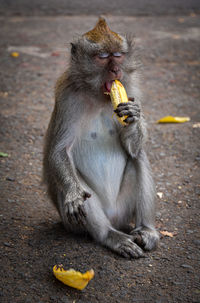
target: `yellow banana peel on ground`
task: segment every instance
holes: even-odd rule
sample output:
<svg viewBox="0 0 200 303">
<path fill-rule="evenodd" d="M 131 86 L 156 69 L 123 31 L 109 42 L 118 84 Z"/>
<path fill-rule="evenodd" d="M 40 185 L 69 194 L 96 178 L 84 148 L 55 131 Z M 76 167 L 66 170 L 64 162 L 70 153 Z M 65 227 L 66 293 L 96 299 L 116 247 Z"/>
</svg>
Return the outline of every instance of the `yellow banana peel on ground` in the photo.
<svg viewBox="0 0 200 303">
<path fill-rule="evenodd" d="M 55 265 L 53 268 L 53 273 L 55 277 L 66 285 L 75 288 L 79 290 L 83 290 L 87 285 L 90 280 L 94 277 L 94 270 L 92 269 L 84 273 L 82 273 L 73 269 L 65 270 L 63 267 L 63 265 Z"/>
<path fill-rule="evenodd" d="M 166 116 L 162 118 L 157 121 L 157 123 L 182 123 L 190 121 L 190 118 L 188 117 L 178 117 L 170 116 Z"/>
</svg>

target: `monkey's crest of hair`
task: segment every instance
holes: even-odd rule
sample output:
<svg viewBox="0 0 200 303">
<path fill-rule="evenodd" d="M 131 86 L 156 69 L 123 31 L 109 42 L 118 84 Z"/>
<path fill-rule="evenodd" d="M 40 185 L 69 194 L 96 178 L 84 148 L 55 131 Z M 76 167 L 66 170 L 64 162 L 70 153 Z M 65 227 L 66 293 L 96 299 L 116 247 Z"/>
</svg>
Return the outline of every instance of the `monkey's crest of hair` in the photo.
<svg viewBox="0 0 200 303">
<path fill-rule="evenodd" d="M 120 37 L 120 35 L 112 31 L 111 30 L 108 26 L 105 20 L 105 19 L 100 17 L 95 27 L 90 31 L 84 34 L 85 37 L 92 42 L 96 43 L 105 44 L 107 45 L 114 42 L 116 42 L 118 41 L 121 45 L 122 41 L 122 37 Z"/>
<path fill-rule="evenodd" d="M 93 46 L 94 50 L 98 45 L 98 49 L 100 46 L 102 51 L 109 51 L 113 52 L 118 51 L 127 51 L 127 46 L 126 39 L 117 33 L 112 31 L 107 24 L 105 19 L 101 17 L 100 17 L 95 27 L 91 30 L 82 35 L 83 39 L 89 42 L 91 47 Z"/>
</svg>

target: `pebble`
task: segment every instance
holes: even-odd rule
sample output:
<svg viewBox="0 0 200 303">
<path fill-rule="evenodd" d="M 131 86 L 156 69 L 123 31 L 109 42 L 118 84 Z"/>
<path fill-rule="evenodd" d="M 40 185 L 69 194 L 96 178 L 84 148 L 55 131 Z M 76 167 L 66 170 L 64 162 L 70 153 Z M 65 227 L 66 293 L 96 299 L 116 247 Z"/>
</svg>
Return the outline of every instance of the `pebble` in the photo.
<svg viewBox="0 0 200 303">
<path fill-rule="evenodd" d="M 192 234 L 193 232 L 193 230 L 187 230 L 187 234 Z"/>
<path fill-rule="evenodd" d="M 68 298 L 66 297 L 68 296 L 64 296 L 61 298 L 61 302 L 64 303 L 69 303 L 70 302 Z"/>
<path fill-rule="evenodd" d="M 181 267 L 191 269 L 193 269 L 193 267 L 187 264 L 182 264 Z"/>
<path fill-rule="evenodd" d="M 193 243 L 197 245 L 198 246 L 200 246 L 200 240 L 193 240 Z"/>
<path fill-rule="evenodd" d="M 12 199 L 7 198 L 9 199 L 6 200 L 10 203 L 14 203 L 16 201 Z"/>
<path fill-rule="evenodd" d="M 183 285 L 184 283 L 183 282 L 179 282 L 173 281 L 173 284 L 178 286 L 179 285 Z"/>
<path fill-rule="evenodd" d="M 9 242 L 4 242 L 4 246 L 8 247 L 12 247 L 12 244 L 8 243 Z"/>
<path fill-rule="evenodd" d="M 15 180 L 15 178 L 11 177 L 6 177 L 6 180 L 9 181 L 14 182 Z"/>
</svg>

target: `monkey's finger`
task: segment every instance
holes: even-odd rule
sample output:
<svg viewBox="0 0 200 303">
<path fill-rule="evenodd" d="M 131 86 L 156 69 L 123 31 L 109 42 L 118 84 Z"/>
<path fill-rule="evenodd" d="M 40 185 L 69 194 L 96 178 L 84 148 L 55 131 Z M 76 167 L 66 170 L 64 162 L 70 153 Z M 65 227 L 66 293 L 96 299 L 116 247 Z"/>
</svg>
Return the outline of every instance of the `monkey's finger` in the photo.
<svg viewBox="0 0 200 303">
<path fill-rule="evenodd" d="M 76 213 L 74 213 L 74 218 L 76 222 L 76 224 L 84 226 L 85 225 L 84 220 L 85 222 L 85 218 L 83 218 L 81 214 L 78 212 Z"/>
<path fill-rule="evenodd" d="M 86 212 L 83 206 L 80 206 L 79 208 L 79 212 L 82 217 L 86 218 Z"/>
<path fill-rule="evenodd" d="M 86 224 L 86 215 L 82 209 L 80 208 L 79 207 L 79 211 L 77 215 L 77 219 L 79 224 L 83 226 L 87 225 Z"/>
<path fill-rule="evenodd" d="M 133 112 L 130 110 L 124 110 L 119 112 L 116 114 L 120 117 L 125 116 L 133 116 Z"/>
<path fill-rule="evenodd" d="M 141 112 L 140 108 L 136 105 L 132 104 L 133 105 L 128 105 L 122 106 L 114 110 L 115 113 L 120 116 L 123 114 L 124 115 L 135 115 L 140 116 L 140 112 Z"/>
<path fill-rule="evenodd" d="M 132 108 L 133 109 L 134 109 L 139 112 L 141 111 L 140 106 L 138 104 L 131 102 L 126 102 L 128 103 L 123 104 L 125 103 L 120 103 L 116 109 L 114 110 L 117 112 L 123 110 Z"/>
<path fill-rule="evenodd" d="M 131 241 L 129 242 L 127 242 L 121 247 L 120 252 L 122 256 L 129 258 L 139 258 L 144 256 L 144 254 L 141 248 L 135 243 Z"/>
<path fill-rule="evenodd" d="M 124 121 L 126 123 L 132 123 L 137 121 L 139 119 L 133 116 L 129 117 L 131 116 L 127 117 Z"/>
<path fill-rule="evenodd" d="M 133 107 L 137 107 L 139 108 L 141 107 L 137 104 L 139 103 L 134 103 L 133 101 L 129 101 L 125 103 L 123 102 L 118 104 L 117 109 L 120 109 L 124 107 L 131 107 L 129 106 Z"/>
<path fill-rule="evenodd" d="M 130 254 L 132 258 L 139 258 L 144 257 L 144 253 L 142 249 L 138 246 L 136 247 L 133 248 L 135 249 L 130 250 Z"/>
<path fill-rule="evenodd" d="M 130 103 L 132 102 L 122 102 L 118 104 L 117 108 L 119 108 L 123 106 L 126 106 Z"/>
<path fill-rule="evenodd" d="M 133 97 L 129 97 L 128 100 L 132 102 L 136 101 L 135 100 L 135 98 Z"/>
<path fill-rule="evenodd" d="M 71 214 L 74 212 L 74 206 L 72 202 L 71 202 L 69 203 L 68 204 L 68 213 Z"/>
<path fill-rule="evenodd" d="M 69 212 L 69 206 L 67 202 L 67 205 L 65 207 L 65 214 L 66 218 L 71 225 L 73 223 Z"/>
<path fill-rule="evenodd" d="M 120 112 L 125 110 L 129 110 L 129 106 L 128 105 L 124 105 L 124 106 L 119 107 L 114 110 L 114 111 L 116 114 L 120 113 Z"/>
<path fill-rule="evenodd" d="M 74 213 L 69 214 L 71 213 L 68 214 L 68 218 L 69 222 L 73 225 L 76 225 L 77 223 L 76 217 L 75 217 Z"/>
<path fill-rule="evenodd" d="M 129 258 L 130 260 L 130 256 L 127 252 L 123 251 L 121 253 L 122 256 L 128 259 Z"/>
<path fill-rule="evenodd" d="M 129 249 L 129 253 L 132 258 L 139 258 L 144 257 L 144 253 L 143 251 L 137 244 L 133 243 L 134 245 L 133 244 L 131 249 Z"/>
</svg>

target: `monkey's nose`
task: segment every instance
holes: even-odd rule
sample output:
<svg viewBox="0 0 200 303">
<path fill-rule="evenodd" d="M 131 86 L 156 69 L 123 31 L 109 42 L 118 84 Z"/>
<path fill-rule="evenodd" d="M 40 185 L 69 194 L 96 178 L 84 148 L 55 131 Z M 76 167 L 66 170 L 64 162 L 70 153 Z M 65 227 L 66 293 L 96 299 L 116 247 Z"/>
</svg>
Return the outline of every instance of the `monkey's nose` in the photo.
<svg viewBox="0 0 200 303">
<path fill-rule="evenodd" d="M 119 68 L 116 66 L 115 66 L 111 68 L 110 71 L 111 73 L 116 74 L 119 72 Z"/>
<path fill-rule="evenodd" d="M 120 69 L 116 66 L 111 68 L 110 69 L 109 71 L 111 75 L 116 79 L 120 79 L 121 75 L 121 73 Z"/>
</svg>

